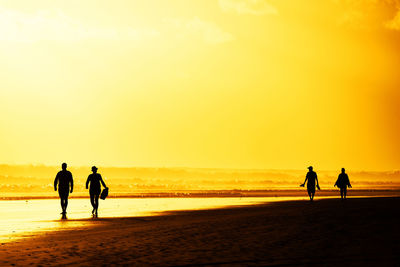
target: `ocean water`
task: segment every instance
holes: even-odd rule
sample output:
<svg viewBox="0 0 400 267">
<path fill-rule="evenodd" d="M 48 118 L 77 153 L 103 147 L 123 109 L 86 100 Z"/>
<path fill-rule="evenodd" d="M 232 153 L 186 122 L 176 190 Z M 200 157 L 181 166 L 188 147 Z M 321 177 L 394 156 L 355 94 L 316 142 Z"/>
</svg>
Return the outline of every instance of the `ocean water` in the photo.
<svg viewBox="0 0 400 267">
<path fill-rule="evenodd" d="M 97 221 L 90 216 L 92 208 L 89 199 L 70 199 L 67 212 L 67 219 L 62 220 L 60 203 L 58 199 L 16 200 L 6 200 L 0 201 L 0 243 L 8 242 L 23 238 L 56 230 L 64 230 L 79 227 L 89 226 Z M 191 210 L 212 209 L 217 208 L 250 205 L 280 201 L 307 199 L 304 197 L 260 197 L 238 198 L 111 198 L 104 200 L 100 200 L 99 209 L 99 218 L 122 217 L 149 216 L 159 215 L 165 212 L 174 211 Z"/>
</svg>

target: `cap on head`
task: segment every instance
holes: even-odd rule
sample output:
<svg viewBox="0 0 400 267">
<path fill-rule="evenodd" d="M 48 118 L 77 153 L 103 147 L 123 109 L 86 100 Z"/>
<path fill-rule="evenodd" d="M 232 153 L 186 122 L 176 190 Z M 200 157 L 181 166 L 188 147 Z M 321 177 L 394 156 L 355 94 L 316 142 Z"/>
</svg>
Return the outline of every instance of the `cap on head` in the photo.
<svg viewBox="0 0 400 267">
<path fill-rule="evenodd" d="M 97 171 L 98 168 L 96 166 L 92 166 L 91 170 L 92 168 L 92 171 Z"/>
<path fill-rule="evenodd" d="M 67 167 L 67 164 L 66 163 L 62 163 L 62 168 L 64 171 Z"/>
<path fill-rule="evenodd" d="M 313 170 L 313 167 L 311 166 L 308 167 L 309 170 Z"/>
</svg>

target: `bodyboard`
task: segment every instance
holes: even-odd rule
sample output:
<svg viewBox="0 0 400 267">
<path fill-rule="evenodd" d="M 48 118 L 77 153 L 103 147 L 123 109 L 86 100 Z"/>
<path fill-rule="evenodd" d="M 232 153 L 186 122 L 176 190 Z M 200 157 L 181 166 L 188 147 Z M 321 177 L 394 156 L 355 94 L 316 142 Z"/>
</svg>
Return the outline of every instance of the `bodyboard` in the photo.
<svg viewBox="0 0 400 267">
<path fill-rule="evenodd" d="M 107 186 L 106 189 L 105 187 L 101 193 L 100 198 L 100 199 L 105 200 L 108 195 L 109 190 Z"/>
</svg>

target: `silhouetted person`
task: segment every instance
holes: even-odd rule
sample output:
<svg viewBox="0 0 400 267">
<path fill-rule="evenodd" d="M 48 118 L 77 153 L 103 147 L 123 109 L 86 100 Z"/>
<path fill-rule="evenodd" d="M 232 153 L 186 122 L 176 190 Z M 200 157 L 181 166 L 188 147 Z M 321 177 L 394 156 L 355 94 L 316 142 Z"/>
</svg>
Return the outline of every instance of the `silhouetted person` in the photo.
<svg viewBox="0 0 400 267">
<path fill-rule="evenodd" d="M 62 170 L 58 172 L 54 181 L 54 190 L 57 191 L 57 184 L 58 186 L 58 190 L 61 201 L 62 213 L 64 220 L 66 217 L 66 209 L 67 211 L 69 193 L 73 193 L 73 178 L 71 172 L 70 172 L 66 170 L 67 166 L 67 164 L 66 163 L 62 163 Z"/>
<path fill-rule="evenodd" d="M 88 176 L 86 183 L 86 188 L 87 190 L 90 182 L 89 194 L 90 192 L 90 198 L 91 204 L 93 208 L 92 213 L 93 217 L 97 217 L 98 215 L 99 197 L 101 193 L 101 187 L 100 182 L 106 189 L 106 185 L 103 180 L 101 176 L 97 171 L 97 167 L 93 165 L 92 170 L 93 173 Z"/>
<path fill-rule="evenodd" d="M 337 180 L 334 186 L 336 186 L 340 189 L 341 199 L 346 199 L 347 191 L 347 187 L 351 188 L 352 187 L 349 180 L 348 176 L 345 172 L 345 170 L 346 169 L 342 168 Z"/>
<path fill-rule="evenodd" d="M 308 194 L 310 198 L 310 201 L 314 201 L 313 200 L 315 193 L 315 187 L 317 186 L 318 190 L 319 188 L 320 190 L 319 185 L 316 172 L 313 171 L 313 167 L 311 166 L 308 167 L 309 171 L 306 176 L 306 178 L 303 184 L 299 185 L 303 187 L 307 181 L 307 188 Z"/>
</svg>

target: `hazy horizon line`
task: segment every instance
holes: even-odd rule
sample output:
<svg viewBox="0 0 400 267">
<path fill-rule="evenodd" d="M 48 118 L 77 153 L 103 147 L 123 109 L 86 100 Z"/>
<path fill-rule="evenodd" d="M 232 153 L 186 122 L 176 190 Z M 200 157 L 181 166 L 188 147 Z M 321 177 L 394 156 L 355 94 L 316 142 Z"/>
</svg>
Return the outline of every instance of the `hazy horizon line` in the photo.
<svg viewBox="0 0 400 267">
<path fill-rule="evenodd" d="M 128 165 L 124 166 L 120 165 L 119 166 L 115 165 L 99 165 L 95 164 L 91 165 L 71 165 L 67 162 L 69 168 L 90 168 L 94 165 L 101 168 L 110 169 L 114 168 L 115 169 L 190 169 L 194 170 L 198 169 L 203 170 L 226 170 L 249 171 L 307 171 L 308 165 L 302 169 L 290 168 L 286 169 L 272 168 L 252 168 L 230 167 L 204 167 L 182 166 L 146 166 L 142 165 L 140 166 Z M 2 166 L 25 167 L 31 166 L 32 167 L 52 167 L 56 168 L 61 166 L 62 162 L 58 165 L 47 164 L 41 163 L 0 163 L 0 167 Z M 400 172 L 400 169 L 384 170 L 366 170 L 368 169 L 361 170 L 357 169 L 353 170 L 350 169 L 351 173 L 364 173 L 362 172 L 371 173 L 393 173 Z M 335 169 L 319 169 L 313 165 L 315 171 L 332 172 L 340 170 L 342 167 Z M 349 170 L 346 168 L 347 172 Z"/>
</svg>

